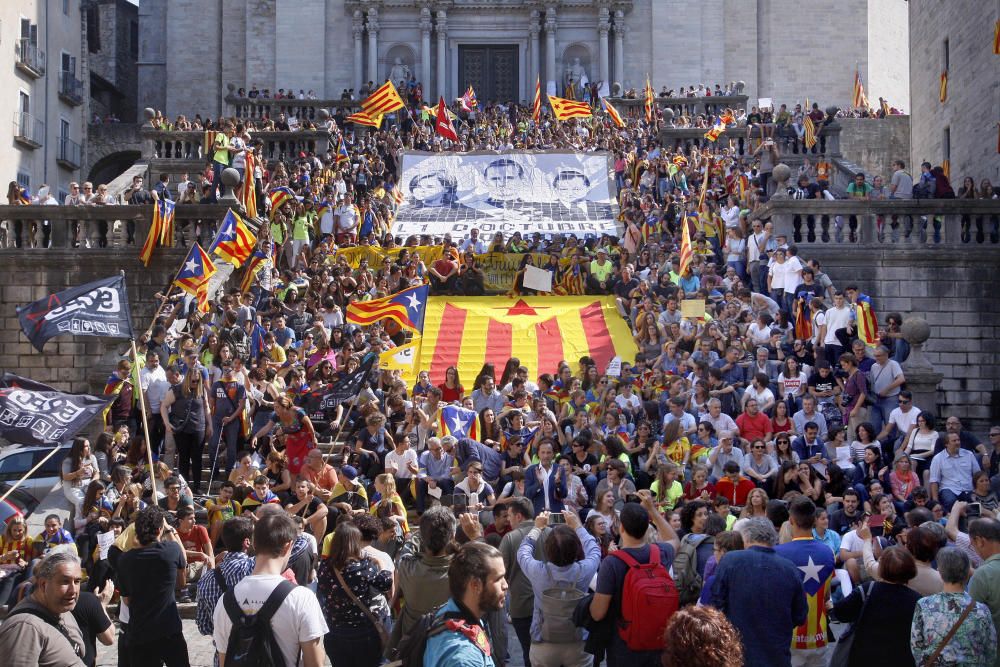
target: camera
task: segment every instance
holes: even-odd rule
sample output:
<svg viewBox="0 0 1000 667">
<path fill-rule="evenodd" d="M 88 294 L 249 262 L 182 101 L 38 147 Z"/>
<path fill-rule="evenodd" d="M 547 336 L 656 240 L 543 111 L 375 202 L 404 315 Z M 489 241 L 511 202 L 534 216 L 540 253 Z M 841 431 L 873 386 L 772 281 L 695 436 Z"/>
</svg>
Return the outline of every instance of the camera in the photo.
<svg viewBox="0 0 1000 667">
<path fill-rule="evenodd" d="M 549 515 L 548 521 L 549 525 L 565 524 L 565 518 L 563 514 L 558 512 L 554 512 Z"/>
<path fill-rule="evenodd" d="M 981 517 L 981 503 L 977 502 L 971 502 L 966 507 L 966 517 L 970 519 L 975 518 Z"/>
<path fill-rule="evenodd" d="M 627 494 L 625 498 L 626 503 L 641 503 L 641 499 L 639 495 L 635 494 Z"/>
</svg>

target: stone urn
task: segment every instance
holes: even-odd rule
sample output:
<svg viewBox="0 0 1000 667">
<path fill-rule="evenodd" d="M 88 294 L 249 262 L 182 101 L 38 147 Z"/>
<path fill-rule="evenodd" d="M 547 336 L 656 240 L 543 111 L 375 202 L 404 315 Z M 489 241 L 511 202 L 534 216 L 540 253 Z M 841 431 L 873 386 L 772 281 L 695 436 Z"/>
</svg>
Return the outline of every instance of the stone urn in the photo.
<svg viewBox="0 0 1000 667">
<path fill-rule="evenodd" d="M 930 326 L 923 318 L 916 317 L 905 319 L 900 328 L 903 338 L 911 345 L 911 350 L 907 359 L 903 364 L 904 371 L 919 370 L 933 371 L 933 366 L 927 358 L 922 348 L 924 344 L 930 337 Z"/>
<path fill-rule="evenodd" d="M 235 190 L 240 184 L 241 180 L 239 172 L 230 166 L 222 171 L 221 179 L 223 184 L 223 194 L 219 199 L 219 203 L 238 207 L 239 203 L 235 195 Z"/>
<path fill-rule="evenodd" d="M 770 198 L 771 200 L 788 199 L 791 197 L 788 193 L 789 181 L 792 173 L 790 167 L 783 163 L 776 164 L 772 171 L 772 178 L 775 183 L 775 189 L 774 193 Z"/>
</svg>

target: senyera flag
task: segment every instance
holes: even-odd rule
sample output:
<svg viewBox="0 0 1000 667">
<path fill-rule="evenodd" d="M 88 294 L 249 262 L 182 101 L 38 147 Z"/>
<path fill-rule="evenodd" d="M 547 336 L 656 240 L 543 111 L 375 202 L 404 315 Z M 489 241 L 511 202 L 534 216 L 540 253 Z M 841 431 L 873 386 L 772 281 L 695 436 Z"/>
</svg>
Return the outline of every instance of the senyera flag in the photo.
<svg viewBox="0 0 1000 667">
<path fill-rule="evenodd" d="M 425 309 L 429 293 L 429 286 L 425 285 L 407 289 L 386 297 L 365 302 L 353 302 L 348 305 L 346 311 L 346 322 L 366 326 L 386 318 L 396 321 L 402 328 L 419 334 L 423 328 Z"/>
<path fill-rule="evenodd" d="M 116 397 L 65 393 L 44 384 L 6 372 L 0 380 L 0 436 L 11 442 L 30 445 L 52 445 L 70 440 L 90 423 Z"/>
<path fill-rule="evenodd" d="M 64 334 L 130 339 L 134 337 L 129 303 L 123 274 L 95 281 L 50 295 L 17 309 L 20 326 L 34 347 L 41 352 L 47 339 Z"/>
</svg>

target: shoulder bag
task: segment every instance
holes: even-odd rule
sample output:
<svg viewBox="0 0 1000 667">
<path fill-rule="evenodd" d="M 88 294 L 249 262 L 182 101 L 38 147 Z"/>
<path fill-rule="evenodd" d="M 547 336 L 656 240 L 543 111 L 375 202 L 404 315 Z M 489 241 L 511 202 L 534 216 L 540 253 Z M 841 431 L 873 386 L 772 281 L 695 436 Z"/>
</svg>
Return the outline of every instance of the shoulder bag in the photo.
<svg viewBox="0 0 1000 667">
<path fill-rule="evenodd" d="M 377 631 L 380 639 L 383 651 L 388 644 L 389 636 L 383 624 L 372 612 L 369 607 L 360 600 L 346 583 L 338 569 L 331 567 L 342 589 L 358 608 L 360 608 L 371 622 Z"/>
<path fill-rule="evenodd" d="M 829 667 L 848 667 L 850 663 L 850 657 L 857 629 L 863 621 L 864 615 L 868 605 L 875 582 L 870 582 L 866 590 L 863 586 L 859 587 L 860 593 L 862 597 L 862 608 L 856 620 L 845 630 L 837 641 L 829 663 Z"/>
<path fill-rule="evenodd" d="M 973 599 L 966 607 L 958 619 L 953 625 L 928 659 L 923 663 L 923 667 L 929 667 L 935 664 L 943 651 L 976 606 L 978 602 Z"/>
</svg>

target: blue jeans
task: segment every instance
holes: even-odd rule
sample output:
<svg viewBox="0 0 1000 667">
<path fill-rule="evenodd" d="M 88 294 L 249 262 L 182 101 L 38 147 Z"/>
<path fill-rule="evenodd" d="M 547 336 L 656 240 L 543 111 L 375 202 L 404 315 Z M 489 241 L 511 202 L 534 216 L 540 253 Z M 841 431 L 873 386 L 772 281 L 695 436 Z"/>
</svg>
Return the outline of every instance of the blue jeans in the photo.
<svg viewBox="0 0 1000 667">
<path fill-rule="evenodd" d="M 217 461 L 223 439 L 225 443 L 225 452 L 226 456 L 225 471 L 227 475 L 234 467 L 237 453 L 237 449 L 241 428 L 241 423 L 240 419 L 236 419 L 223 426 L 221 417 L 213 417 L 213 424 L 212 445 L 209 452 L 215 452 L 215 458 L 214 465 L 217 466 Z"/>
<path fill-rule="evenodd" d="M 871 421 L 877 435 L 888 422 L 890 414 L 892 410 L 898 407 L 898 394 L 893 396 L 877 398 L 872 406 L 871 413 Z"/>
<path fill-rule="evenodd" d="M 938 499 L 941 503 L 944 509 L 945 514 L 949 513 L 952 507 L 956 501 L 961 500 L 967 502 L 969 501 L 971 496 L 970 492 L 965 492 L 957 493 L 949 489 L 940 489 L 938 493 Z"/>
<path fill-rule="evenodd" d="M 212 202 L 216 202 L 218 199 L 218 191 L 222 186 L 222 181 L 221 177 L 222 173 L 227 167 L 227 165 L 213 161 L 213 176 L 212 187 L 210 195 Z"/>
<path fill-rule="evenodd" d="M 381 643 L 377 630 L 371 625 L 361 628 L 352 628 L 333 626 L 324 638 L 324 647 L 333 667 L 376 667 L 381 663 L 382 657 Z"/>
</svg>

